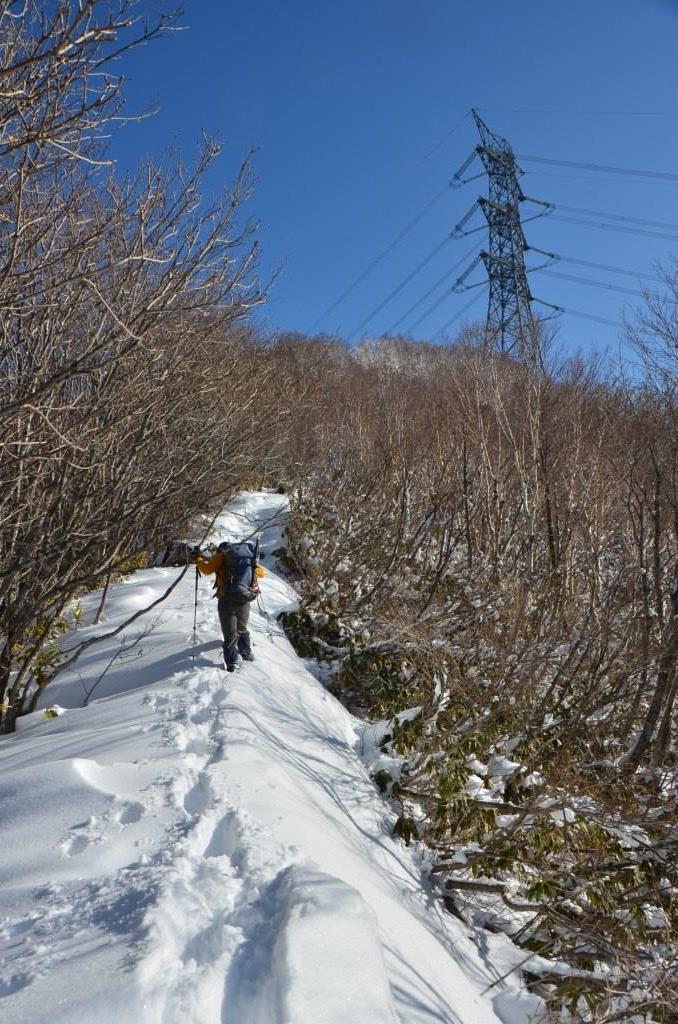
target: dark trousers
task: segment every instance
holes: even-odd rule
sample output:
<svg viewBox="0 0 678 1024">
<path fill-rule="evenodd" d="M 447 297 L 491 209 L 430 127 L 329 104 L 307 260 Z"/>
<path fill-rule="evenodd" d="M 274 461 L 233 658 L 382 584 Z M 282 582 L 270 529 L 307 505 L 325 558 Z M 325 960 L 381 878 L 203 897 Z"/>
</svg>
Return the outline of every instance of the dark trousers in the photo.
<svg viewBox="0 0 678 1024">
<path fill-rule="evenodd" d="M 248 624 L 250 612 L 250 603 L 233 604 L 219 597 L 218 604 L 218 611 L 222 633 L 224 654 L 226 658 L 235 661 L 238 647 L 238 637 L 249 639 Z"/>
</svg>

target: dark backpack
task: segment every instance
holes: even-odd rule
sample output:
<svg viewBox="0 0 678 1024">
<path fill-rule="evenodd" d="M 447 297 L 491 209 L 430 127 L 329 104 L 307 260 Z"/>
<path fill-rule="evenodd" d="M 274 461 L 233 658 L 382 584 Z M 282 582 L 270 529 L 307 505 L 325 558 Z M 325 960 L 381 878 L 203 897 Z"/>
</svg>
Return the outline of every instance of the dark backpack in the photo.
<svg viewBox="0 0 678 1024">
<path fill-rule="evenodd" d="M 256 581 L 256 574 L 255 570 L 258 546 L 250 542 L 230 543 L 224 542 L 218 546 L 224 557 L 224 575 L 223 582 L 218 591 L 218 596 L 225 598 L 232 604 L 243 604 L 254 600 L 257 595 L 256 590 L 252 588 Z"/>
</svg>

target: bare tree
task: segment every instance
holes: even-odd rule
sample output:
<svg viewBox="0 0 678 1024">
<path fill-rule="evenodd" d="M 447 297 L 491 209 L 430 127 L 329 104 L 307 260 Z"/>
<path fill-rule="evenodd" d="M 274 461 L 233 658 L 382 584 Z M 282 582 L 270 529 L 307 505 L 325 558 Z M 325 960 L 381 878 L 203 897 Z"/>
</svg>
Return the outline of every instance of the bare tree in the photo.
<svg viewBox="0 0 678 1024">
<path fill-rule="evenodd" d="M 130 47 L 150 41 L 173 26 L 177 14 L 141 21 L 142 5 L 132 0 L 63 0 L 45 13 L 38 3 L 1 6 L 0 124 L 0 495 L 2 650 L 0 657 L 0 702 L 3 728 L 6 732 L 51 674 L 35 670 L 41 654 L 73 597 L 84 588 L 101 585 L 123 562 L 183 525 L 191 513 L 231 493 L 243 479 L 265 465 L 265 450 L 273 432 L 274 403 L 259 402 L 273 371 L 270 359 L 248 325 L 249 312 L 265 297 L 257 276 L 258 242 L 241 212 L 253 188 L 248 160 L 223 198 L 209 206 L 201 199 L 201 184 L 220 148 L 207 141 L 192 170 L 170 155 L 158 167 L 148 162 L 136 178 L 120 182 L 113 174 L 101 139 L 122 110 L 121 79 L 111 73 L 111 62 Z"/>
<path fill-rule="evenodd" d="M 309 343 L 306 365 L 302 341 L 294 344 L 301 380 L 305 369 L 332 383 L 331 393 L 308 387 L 302 422 L 314 445 L 295 447 L 293 512 L 289 556 L 301 575 L 302 612 L 287 618 L 288 633 L 304 653 L 331 660 L 334 691 L 362 715 L 385 719 L 383 751 L 399 760 L 398 771 L 378 770 L 375 780 L 398 808 L 397 835 L 424 839 L 434 851 L 446 902 L 462 915 L 474 908 L 496 919 L 496 900 L 527 916 L 517 938 L 572 965 L 566 977 L 540 969 L 530 980 L 554 1007 L 596 1005 L 590 1019 L 633 1019 L 647 1004 L 656 1020 L 665 1020 L 675 987 L 675 964 L 661 952 L 675 942 L 676 914 L 667 887 L 675 883 L 675 776 L 676 616 L 672 591 L 677 549 L 675 416 L 665 374 L 659 386 L 631 387 L 606 379 L 595 365 L 546 358 L 543 366 L 528 367 L 495 353 L 467 333 L 462 344 L 434 351 L 394 338 L 363 346 L 352 358 L 339 342 Z M 625 985 L 600 985 L 599 965 Z M 639 1003 L 634 992 L 653 993 Z"/>
</svg>

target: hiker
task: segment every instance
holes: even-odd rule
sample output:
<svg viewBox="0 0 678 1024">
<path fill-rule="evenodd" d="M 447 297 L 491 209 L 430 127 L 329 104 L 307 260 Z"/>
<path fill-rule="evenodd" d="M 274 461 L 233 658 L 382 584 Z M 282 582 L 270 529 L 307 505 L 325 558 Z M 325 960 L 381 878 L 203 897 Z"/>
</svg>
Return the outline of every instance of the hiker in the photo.
<svg viewBox="0 0 678 1024">
<path fill-rule="evenodd" d="M 248 542 L 232 543 L 222 542 L 213 556 L 206 559 L 198 550 L 196 560 L 197 570 L 203 575 L 216 574 L 215 588 L 218 600 L 218 611 L 223 638 L 223 654 L 226 668 L 230 673 L 236 669 L 238 653 L 245 662 L 254 660 L 248 624 L 251 603 L 259 594 L 258 579 L 265 577 L 265 570 L 257 562 L 258 546 Z"/>
</svg>

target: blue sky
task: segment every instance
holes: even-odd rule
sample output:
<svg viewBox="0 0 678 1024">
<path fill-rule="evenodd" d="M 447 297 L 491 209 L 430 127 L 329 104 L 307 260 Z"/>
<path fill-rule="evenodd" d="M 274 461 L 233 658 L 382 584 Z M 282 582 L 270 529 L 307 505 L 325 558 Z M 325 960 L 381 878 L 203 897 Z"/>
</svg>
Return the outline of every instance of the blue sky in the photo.
<svg viewBox="0 0 678 1024">
<path fill-rule="evenodd" d="M 208 183 L 215 191 L 230 180 L 249 146 L 259 147 L 254 162 L 258 183 L 249 212 L 261 222 L 262 272 L 284 264 L 261 322 L 274 329 L 336 332 L 354 339 L 386 331 L 439 280 L 444 282 L 400 327 L 409 328 L 445 291 L 461 269 L 449 271 L 482 235 L 449 243 L 360 331 L 360 325 L 446 236 L 487 184 L 481 179 L 455 191 L 443 187 L 478 142 L 469 111 L 478 107 L 492 129 L 509 139 L 517 153 L 678 174 L 678 3 L 671 0 L 572 0 L 567 4 L 530 1 L 470 4 L 444 0 L 346 0 L 342 3 L 258 0 L 243 4 L 189 0 L 183 21 L 187 30 L 137 52 L 126 61 L 128 110 L 157 103 L 161 109 L 151 120 L 125 128 L 115 143 L 121 166 L 130 167 L 145 154 L 158 157 L 166 146 L 176 142 L 189 160 L 203 130 L 224 142 L 224 152 Z M 558 204 L 671 223 L 678 240 L 678 183 L 524 162 L 524 193 Z M 667 261 L 678 242 L 623 232 L 604 231 L 547 218 L 525 226 L 529 243 L 568 257 L 652 275 L 655 260 Z M 558 305 L 617 321 L 641 301 L 633 296 L 540 273 L 530 277 L 533 294 Z M 484 316 L 486 291 L 450 295 L 415 328 L 414 337 L 430 340 L 477 294 L 476 304 L 453 326 Z M 568 315 L 560 320 L 560 337 L 569 348 L 600 349 L 615 345 L 618 329 Z M 553 270 L 637 291 L 643 280 L 562 262 Z M 437 194 L 442 193 L 415 226 L 333 311 L 321 316 Z"/>
</svg>

